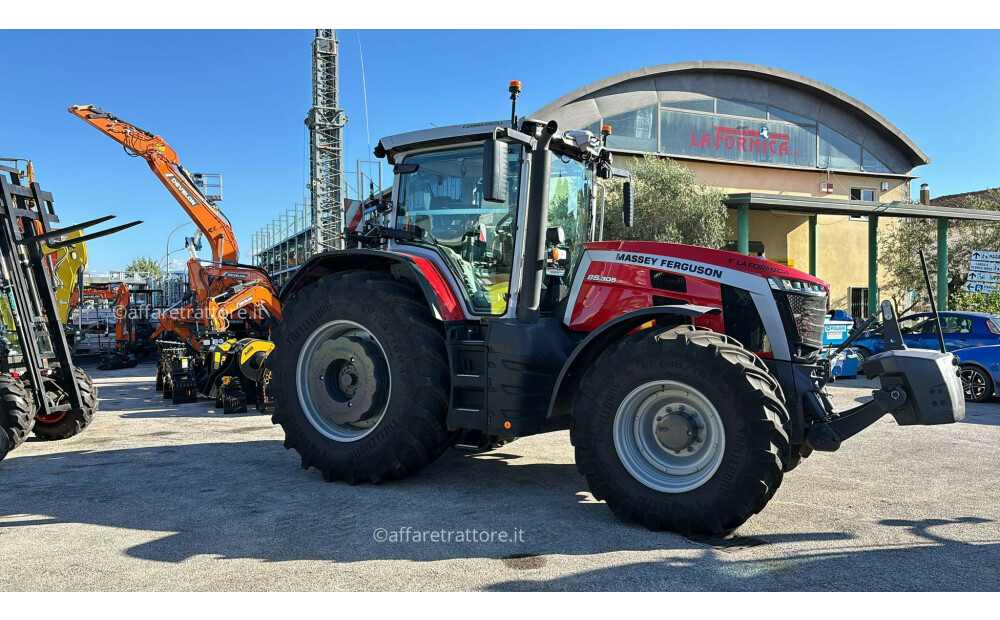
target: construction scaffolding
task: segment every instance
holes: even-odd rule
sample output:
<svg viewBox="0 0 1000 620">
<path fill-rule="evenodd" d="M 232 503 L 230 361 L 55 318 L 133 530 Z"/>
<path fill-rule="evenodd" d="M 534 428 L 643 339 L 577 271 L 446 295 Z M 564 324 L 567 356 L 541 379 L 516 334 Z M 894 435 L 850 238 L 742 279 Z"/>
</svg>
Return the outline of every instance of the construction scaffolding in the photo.
<svg viewBox="0 0 1000 620">
<path fill-rule="evenodd" d="M 338 47 L 335 29 L 316 29 L 312 47 L 312 107 L 305 122 L 310 129 L 310 194 L 312 234 L 310 240 L 311 254 L 342 248 L 342 235 L 344 227 L 343 174 L 343 152 L 342 129 L 348 119 L 339 106 Z"/>
<path fill-rule="evenodd" d="M 251 249 L 254 265 L 264 268 L 279 287 L 300 265 L 316 252 L 313 242 L 314 218 L 311 207 L 307 204 L 296 204 L 293 209 L 287 209 L 270 223 L 254 233 L 251 239 Z M 357 169 L 344 174 L 341 190 L 346 205 L 356 202 L 371 203 L 373 197 L 387 199 L 380 162 L 362 161 L 356 162 Z M 366 164 L 371 171 L 370 176 L 365 168 Z M 346 211 L 346 207 L 341 213 L 341 218 Z"/>
<path fill-rule="evenodd" d="M 269 274 L 276 285 L 281 286 L 291 273 L 312 254 L 312 212 L 308 205 L 295 204 L 294 209 L 290 209 L 279 215 L 272 223 L 256 232 L 251 239 L 251 245 L 254 264 L 265 269 Z"/>
</svg>

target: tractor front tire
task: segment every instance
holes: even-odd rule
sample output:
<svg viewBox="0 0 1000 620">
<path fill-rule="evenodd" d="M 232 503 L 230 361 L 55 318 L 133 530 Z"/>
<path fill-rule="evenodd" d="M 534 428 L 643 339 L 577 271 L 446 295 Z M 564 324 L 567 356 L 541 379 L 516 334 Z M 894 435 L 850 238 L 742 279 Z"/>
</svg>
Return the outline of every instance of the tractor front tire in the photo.
<svg viewBox="0 0 1000 620">
<path fill-rule="evenodd" d="M 788 420 L 780 386 L 757 357 L 730 338 L 707 330 L 684 326 L 671 329 L 647 329 L 628 336 L 601 353 L 582 377 L 573 406 L 571 434 L 577 464 L 596 500 L 604 500 L 620 519 L 636 521 L 652 530 L 668 529 L 684 534 L 719 533 L 734 529 L 763 509 L 782 481 L 791 450 L 784 426 Z"/>
<path fill-rule="evenodd" d="M 429 465 L 449 447 L 455 434 L 446 429 L 450 382 L 443 330 L 417 288 L 386 273 L 367 271 L 347 271 L 326 276 L 301 290 L 283 307 L 283 319 L 272 335 L 275 347 L 267 363 L 273 374 L 267 389 L 274 395 L 273 423 L 281 425 L 286 435 L 284 446 L 300 453 L 302 468 L 316 467 L 327 481 L 340 479 L 352 484 L 367 480 L 375 483 L 404 477 Z"/>
<path fill-rule="evenodd" d="M 70 438 L 79 434 L 89 426 L 95 417 L 98 406 L 98 391 L 91 378 L 79 367 L 74 366 L 74 375 L 80 390 L 84 406 L 55 414 L 49 419 L 43 416 L 38 416 L 34 429 L 35 436 L 43 440 L 61 440 Z M 65 402 L 66 396 L 61 393 L 56 402 Z"/>
<path fill-rule="evenodd" d="M 5 432 L 9 440 L 8 450 L 12 450 L 20 446 L 28 437 L 36 423 L 35 416 L 36 409 L 32 394 L 25 386 L 22 380 L 5 373 L 0 375 L 0 432 Z"/>
</svg>

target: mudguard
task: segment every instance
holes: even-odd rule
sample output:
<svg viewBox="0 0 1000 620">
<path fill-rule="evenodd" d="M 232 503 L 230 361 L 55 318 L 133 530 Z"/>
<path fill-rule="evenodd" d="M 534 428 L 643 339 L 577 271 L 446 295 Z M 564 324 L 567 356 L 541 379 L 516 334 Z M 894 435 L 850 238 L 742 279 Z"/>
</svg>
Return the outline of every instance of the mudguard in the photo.
<svg viewBox="0 0 1000 620">
<path fill-rule="evenodd" d="M 645 308 L 623 314 L 604 324 L 584 338 L 570 355 L 559 374 L 550 402 L 547 418 L 570 414 L 571 397 L 576 379 L 582 374 L 579 370 L 586 367 L 613 342 L 645 323 L 656 320 L 662 323 L 677 325 L 692 323 L 695 319 L 706 314 L 720 314 L 722 310 L 712 307 L 687 304 Z"/>
<path fill-rule="evenodd" d="M 284 304 L 290 296 L 300 289 L 327 275 L 343 271 L 364 269 L 389 272 L 398 277 L 403 277 L 418 285 L 436 318 L 446 320 L 463 317 L 452 316 L 461 311 L 454 293 L 447 288 L 439 274 L 435 274 L 441 281 L 433 285 L 419 267 L 416 260 L 408 256 L 391 252 L 363 249 L 350 249 L 329 251 L 312 257 L 283 285 L 279 293 L 279 300 Z"/>
</svg>

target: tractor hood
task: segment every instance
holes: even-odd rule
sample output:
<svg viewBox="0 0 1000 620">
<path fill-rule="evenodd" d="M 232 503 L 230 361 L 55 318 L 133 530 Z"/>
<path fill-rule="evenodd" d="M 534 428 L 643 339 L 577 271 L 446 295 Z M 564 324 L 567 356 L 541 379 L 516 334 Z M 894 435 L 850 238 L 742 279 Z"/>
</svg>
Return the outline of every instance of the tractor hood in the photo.
<svg viewBox="0 0 1000 620">
<path fill-rule="evenodd" d="M 718 267 L 766 278 L 774 277 L 803 281 L 822 286 L 829 294 L 829 284 L 809 274 L 787 266 L 761 258 L 753 257 L 734 252 L 681 244 L 643 241 L 588 242 L 586 246 L 589 252 L 614 252 L 614 262 L 625 262 L 670 270 L 685 271 L 696 277 L 701 276 L 711 280 L 721 280 L 721 269 L 716 278 L 712 267 Z"/>
</svg>

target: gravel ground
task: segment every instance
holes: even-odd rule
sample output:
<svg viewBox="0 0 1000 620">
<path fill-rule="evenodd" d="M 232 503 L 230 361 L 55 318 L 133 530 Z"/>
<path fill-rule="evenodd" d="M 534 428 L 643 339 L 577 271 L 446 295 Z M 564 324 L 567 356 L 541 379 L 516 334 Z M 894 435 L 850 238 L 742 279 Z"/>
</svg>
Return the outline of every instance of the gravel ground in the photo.
<svg viewBox="0 0 1000 620">
<path fill-rule="evenodd" d="M 282 431 L 261 414 L 222 416 L 204 402 L 180 406 L 165 404 L 153 388 L 153 365 L 109 373 L 90 368 L 100 390 L 101 412 L 91 427 L 76 439 L 52 443 L 33 441 L 13 452 L 0 466 L 0 591 L 64 590 L 995 590 L 1000 582 L 1000 402 L 971 406 L 964 423 L 937 427 L 898 427 L 888 417 L 830 454 L 815 454 L 788 476 L 769 506 L 737 531 L 734 541 L 695 541 L 617 521 L 606 507 L 593 499 L 575 468 L 567 431 L 523 439 L 486 455 L 450 451 L 430 468 L 406 480 L 382 485 L 325 483 L 315 470 L 302 471 L 295 453 L 282 449 Z M 831 390 L 840 409 L 870 395 L 871 384 L 860 380 L 839 382 Z M 473 532 L 494 531 L 494 542 L 466 542 Z M 451 543 L 432 541 L 430 531 L 453 531 Z"/>
</svg>

